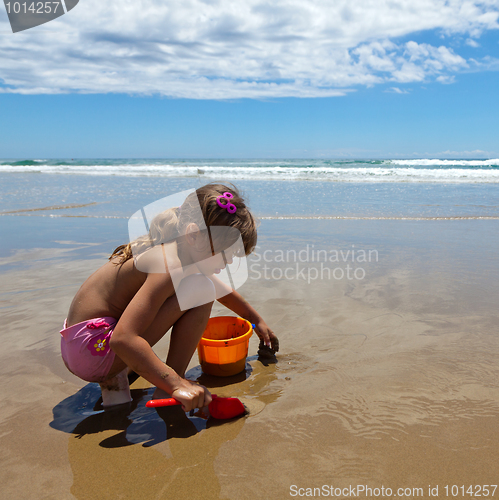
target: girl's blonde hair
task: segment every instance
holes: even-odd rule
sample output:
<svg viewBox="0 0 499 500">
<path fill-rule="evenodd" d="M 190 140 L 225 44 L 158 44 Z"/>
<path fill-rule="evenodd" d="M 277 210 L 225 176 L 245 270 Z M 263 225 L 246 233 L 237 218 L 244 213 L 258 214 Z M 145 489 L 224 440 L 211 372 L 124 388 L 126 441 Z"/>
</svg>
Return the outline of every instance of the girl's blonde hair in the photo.
<svg viewBox="0 0 499 500">
<path fill-rule="evenodd" d="M 211 183 L 200 188 L 186 198 L 181 207 L 169 209 L 155 216 L 151 222 L 148 234 L 138 238 L 130 243 L 118 246 L 108 259 L 111 260 L 117 257 L 114 263 L 120 266 L 135 255 L 156 245 L 174 240 L 180 234 L 184 234 L 187 225 L 193 222 L 199 227 L 222 226 L 232 227 L 238 230 L 242 238 L 245 255 L 249 255 L 255 248 L 257 241 L 257 227 L 256 222 L 236 187 L 232 185 L 228 186 L 220 184 Z M 230 201 L 237 209 L 235 213 L 230 213 L 218 205 L 217 198 L 227 191 L 234 196 Z M 204 220 L 199 220 L 199 206 Z"/>
</svg>

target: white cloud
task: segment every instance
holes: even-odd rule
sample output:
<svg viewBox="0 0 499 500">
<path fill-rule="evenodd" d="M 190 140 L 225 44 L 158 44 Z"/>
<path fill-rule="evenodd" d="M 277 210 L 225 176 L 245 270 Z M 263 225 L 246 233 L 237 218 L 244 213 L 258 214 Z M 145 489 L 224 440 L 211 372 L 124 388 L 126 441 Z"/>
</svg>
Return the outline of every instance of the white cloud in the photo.
<svg viewBox="0 0 499 500">
<path fill-rule="evenodd" d="M 496 155 L 496 153 L 489 151 L 477 150 L 470 151 L 456 151 L 446 150 L 435 154 L 439 158 L 455 158 L 465 159 L 488 158 L 494 158 Z"/>
<path fill-rule="evenodd" d="M 392 87 L 388 89 L 383 92 L 391 93 L 404 94 L 408 94 L 410 93 L 409 90 L 405 89 L 403 90 L 397 87 Z"/>
<path fill-rule="evenodd" d="M 118 92 L 204 99 L 263 98 L 290 96 L 311 97 L 343 95 L 359 85 L 371 86 L 386 82 L 408 83 L 437 80 L 443 83 L 452 83 L 455 74 L 469 67 L 471 63 L 445 45 L 446 36 L 458 34 L 476 38 L 485 30 L 498 29 L 499 0 L 337 0 L 333 3 L 322 0 L 275 0 L 271 3 L 261 0 L 182 0 L 122 0 L 113 3 L 94 0 L 81 0 L 77 7 L 66 15 L 45 25 L 17 34 L 9 34 L 6 14 L 0 20 L 0 78 L 5 85 L 0 92 L 33 93 L 81 92 L 86 93 Z M 441 47 L 411 41 L 401 44 L 397 38 L 426 30 L 437 30 L 444 34 Z M 474 70 L 480 65 L 473 61 Z"/>
<path fill-rule="evenodd" d="M 436 80 L 439 82 L 443 84 L 451 84 L 455 82 L 455 75 L 441 75 L 436 78 Z"/>
<path fill-rule="evenodd" d="M 466 45 L 467 45 L 474 48 L 478 48 L 480 45 L 477 41 L 471 38 L 469 38 L 465 40 Z"/>
</svg>

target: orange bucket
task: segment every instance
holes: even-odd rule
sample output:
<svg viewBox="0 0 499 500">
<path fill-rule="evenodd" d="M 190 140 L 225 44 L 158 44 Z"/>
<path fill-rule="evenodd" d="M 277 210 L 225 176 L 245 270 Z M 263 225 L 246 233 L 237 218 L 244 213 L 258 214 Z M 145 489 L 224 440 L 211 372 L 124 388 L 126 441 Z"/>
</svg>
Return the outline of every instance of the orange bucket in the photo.
<svg viewBox="0 0 499 500">
<path fill-rule="evenodd" d="M 246 359 L 248 352 L 249 340 L 253 332 L 253 327 L 250 322 L 239 317 L 225 316 L 209 318 L 207 326 L 197 347 L 199 360 L 203 372 L 210 375 L 221 376 L 230 376 L 239 373 L 245 369 Z"/>
</svg>

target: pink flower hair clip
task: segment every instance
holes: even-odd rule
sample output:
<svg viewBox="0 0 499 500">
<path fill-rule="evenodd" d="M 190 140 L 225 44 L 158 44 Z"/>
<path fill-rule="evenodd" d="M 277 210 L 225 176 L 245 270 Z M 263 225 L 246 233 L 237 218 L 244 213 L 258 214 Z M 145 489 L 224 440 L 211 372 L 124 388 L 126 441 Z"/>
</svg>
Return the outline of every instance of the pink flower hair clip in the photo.
<svg viewBox="0 0 499 500">
<path fill-rule="evenodd" d="M 217 202 L 220 207 L 227 210 L 227 212 L 232 214 L 236 212 L 237 208 L 235 205 L 230 202 L 234 195 L 229 192 L 224 192 L 222 196 L 217 197 Z M 221 201 L 222 199 L 226 200 L 226 203 L 222 203 Z"/>
</svg>

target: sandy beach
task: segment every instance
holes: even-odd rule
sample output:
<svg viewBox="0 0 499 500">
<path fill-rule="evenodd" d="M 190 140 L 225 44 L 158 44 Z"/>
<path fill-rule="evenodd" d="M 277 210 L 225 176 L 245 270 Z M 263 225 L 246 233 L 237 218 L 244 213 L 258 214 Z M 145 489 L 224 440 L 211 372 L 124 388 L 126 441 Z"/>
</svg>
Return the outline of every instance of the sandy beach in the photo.
<svg viewBox="0 0 499 500">
<path fill-rule="evenodd" d="M 428 489 L 438 487 L 440 498 L 445 496 L 445 487 L 497 484 L 499 395 L 497 359 L 499 352 L 496 303 L 497 277 L 497 221 L 438 221 L 311 221 L 262 221 L 258 254 L 250 258 L 249 279 L 240 290 L 278 335 L 282 345 L 277 364 L 264 365 L 256 356 L 258 341 L 252 336 L 246 372 L 223 380 L 202 375 L 195 355 L 187 376 L 206 384 L 214 393 L 245 398 L 254 410 L 249 416 L 223 423 L 188 417 L 180 410 L 155 411 L 144 407 L 153 390 L 140 377 L 133 385 L 132 411 L 100 412 L 98 385 L 85 383 L 66 371 L 59 354 L 59 330 L 77 287 L 107 258 L 83 242 L 65 242 L 65 248 L 20 251 L 0 261 L 2 323 L 0 440 L 2 448 L 2 497 L 30 499 L 200 498 L 229 499 L 289 498 L 314 487 L 348 497 L 336 488 L 421 488 L 428 499 Z M 321 270 L 319 255 L 314 262 L 293 262 L 293 252 L 282 262 L 280 250 L 306 251 L 307 244 L 318 250 L 377 250 L 370 262 L 323 262 L 323 267 L 344 268 L 344 278 L 306 280 L 308 269 Z M 347 264 L 365 271 L 363 279 L 347 279 Z M 169 345 L 166 337 L 154 350 L 164 360 Z M 212 315 L 227 314 L 227 310 L 217 304 Z M 268 280 L 262 275 L 266 263 Z"/>
<path fill-rule="evenodd" d="M 187 1 L 156 1 L 4 0 L 0 53 L 0 500 L 272 500 L 320 498 L 499 500 L 499 0 Z M 203 374 L 197 352 L 183 371 L 205 324 L 213 289 L 199 273 L 211 276 L 218 296 L 234 287 L 252 308 L 233 293 L 226 301 L 275 343 L 265 324 L 276 334 L 280 348 L 275 359 L 264 358 L 256 332 L 250 337 L 247 361 L 225 359 L 242 372 L 226 378 Z M 130 373 L 131 403 L 120 361 L 109 349 L 163 389 L 192 388 L 182 395 L 199 405 L 202 392 L 175 378 L 162 362 L 219 396 L 241 398 L 249 413 L 225 420 L 183 411 L 181 406 L 153 408 L 145 404 L 164 395 L 138 374 Z M 75 301 L 65 334 L 68 366 L 91 381 L 113 375 L 103 407 L 100 385 L 81 380 L 67 369 L 61 355 L 61 331 L 77 292 L 114 252 L 127 265 L 116 273 L 108 266 L 88 282 Z M 170 331 L 159 342 L 162 321 L 176 329 L 170 354 Z M 210 316 L 237 316 L 217 301 Z M 138 332 L 154 344 L 155 359 Z M 186 318 L 177 313 L 201 306 Z"/>
</svg>

